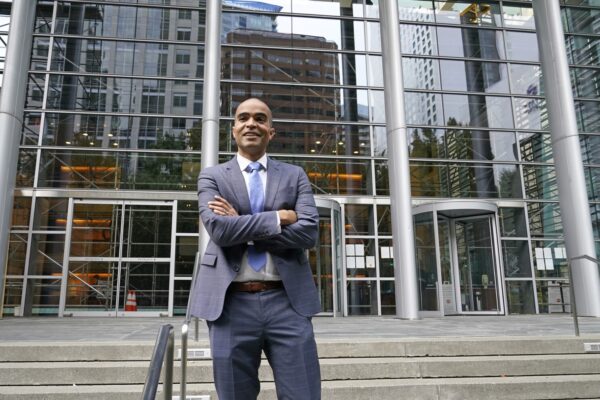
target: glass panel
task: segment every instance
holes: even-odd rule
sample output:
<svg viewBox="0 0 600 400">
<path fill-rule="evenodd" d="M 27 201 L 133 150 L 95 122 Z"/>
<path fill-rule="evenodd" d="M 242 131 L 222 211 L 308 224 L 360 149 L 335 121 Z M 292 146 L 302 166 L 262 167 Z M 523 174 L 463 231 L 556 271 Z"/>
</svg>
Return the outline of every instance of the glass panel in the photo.
<svg viewBox="0 0 600 400">
<path fill-rule="evenodd" d="M 124 225 L 123 257 L 151 257 L 155 258 L 166 257 L 170 257 L 171 249 L 172 206 L 156 206 L 126 205 L 124 217 L 125 221 Z"/>
<path fill-rule="evenodd" d="M 43 167 L 40 171 L 40 187 L 47 187 L 90 188 L 97 189 L 101 188 L 110 189 L 191 190 L 196 188 L 196 182 L 200 165 L 200 154 L 166 153 L 86 152 L 78 151 L 62 151 L 46 150 L 42 152 Z"/>
<path fill-rule="evenodd" d="M 445 121 L 447 125 L 452 126 L 490 127 L 491 128 L 513 128 L 513 120 L 510 111 L 510 98 L 475 95 L 454 95 L 444 94 L 443 97 Z"/>
<path fill-rule="evenodd" d="M 499 213 L 501 230 L 501 236 L 506 237 L 527 237 L 526 221 L 524 208 L 503 207 L 499 209 Z"/>
<path fill-rule="evenodd" d="M 536 62 L 539 61 L 539 52 L 535 33 L 509 31 L 505 31 L 505 36 L 507 57 L 509 60 L 528 61 Z"/>
<path fill-rule="evenodd" d="M 435 237 L 433 221 L 433 213 L 429 212 L 414 216 L 415 242 L 415 253 L 417 272 L 417 276 L 419 287 L 419 304 L 420 310 L 434 311 L 438 309 L 438 299 L 437 294 L 438 282 L 435 243 Z"/>
<path fill-rule="evenodd" d="M 459 270 L 462 310 L 463 312 L 484 311 L 498 311 L 498 296 L 496 288 L 496 276 L 493 243 L 489 217 L 479 219 L 457 220 L 455 223 Z"/>
<path fill-rule="evenodd" d="M 380 277 L 394 277 L 394 264 L 393 241 L 390 239 L 381 239 L 378 241 L 379 245 L 379 259 Z"/>
<path fill-rule="evenodd" d="M 438 47 L 435 27 L 424 25 L 410 25 L 400 24 L 400 35 L 401 51 L 403 54 L 424 55 L 438 55 Z"/>
<path fill-rule="evenodd" d="M 546 107 L 546 100 L 539 98 L 515 98 L 513 100 L 516 123 L 517 128 L 522 129 L 549 129 L 549 124 L 548 115 Z"/>
<path fill-rule="evenodd" d="M 199 233 L 199 222 L 198 201 L 186 201 L 178 200 L 177 223 L 177 233 Z"/>
<path fill-rule="evenodd" d="M 123 262 L 121 275 L 124 280 L 122 284 L 123 290 L 123 300 L 127 299 L 125 294 L 133 290 L 135 294 L 137 302 L 137 311 L 149 311 L 166 310 L 168 306 L 169 284 L 169 263 L 147 262 Z"/>
<path fill-rule="evenodd" d="M 316 246 L 309 250 L 309 260 L 311 267 L 313 277 L 318 289 L 321 306 L 321 311 L 331 313 L 334 311 L 333 306 L 333 270 L 332 247 L 332 222 L 328 209 L 327 211 L 328 216 L 320 215 L 319 222 L 319 240 Z"/>
<path fill-rule="evenodd" d="M 368 194 L 372 193 L 372 186 L 370 162 L 361 160 L 349 160 L 339 159 L 335 161 L 323 160 L 324 159 L 307 161 L 295 159 L 278 159 L 300 166 L 305 170 L 316 194 L 322 193 L 339 194 Z"/>
<path fill-rule="evenodd" d="M 9 237 L 9 241 L 6 271 L 6 275 L 25 275 L 25 263 L 27 247 L 27 233 L 11 233 Z"/>
<path fill-rule="evenodd" d="M 418 21 L 433 22 L 434 20 L 434 12 L 433 1 L 429 0 L 398 0 L 399 14 L 399 19 L 402 20 Z"/>
<path fill-rule="evenodd" d="M 532 199 L 537 199 L 558 200 L 558 187 L 556 179 L 556 175 L 554 166 L 533 166 L 523 165 L 523 174 L 526 197 Z"/>
<path fill-rule="evenodd" d="M 560 208 L 558 203 L 532 203 L 527 204 L 530 227 L 530 233 L 532 237 L 555 237 L 562 236 L 562 223 L 560 215 Z"/>
<path fill-rule="evenodd" d="M 31 208 L 32 199 L 28 197 L 14 197 L 13 207 L 12 214 L 12 218 L 11 229 L 27 229 L 29 225 L 30 214 Z"/>
<path fill-rule="evenodd" d="M 585 167 L 584 170 L 585 176 L 588 195 L 590 201 L 600 201 L 600 189 L 599 191 L 600 183 L 600 168 L 595 168 Z"/>
<path fill-rule="evenodd" d="M 377 281 L 347 281 L 348 316 L 361 315 L 378 315 L 377 296 Z"/>
<path fill-rule="evenodd" d="M 493 93 L 508 93 L 508 77 L 506 64 L 472 61 L 463 61 L 441 60 L 440 65 L 442 89 L 446 90 Z"/>
<path fill-rule="evenodd" d="M 600 203 L 591 203 L 590 206 L 590 210 L 592 225 L 593 233 L 596 240 L 600 239 Z M 600 256 L 600 252 L 597 248 L 596 253 L 596 257 Z M 600 242 L 596 242 L 596 246 L 600 245 Z"/>
<path fill-rule="evenodd" d="M 19 155 L 17 169 L 16 180 L 15 184 L 17 188 L 29 187 L 33 187 L 34 183 L 35 172 L 35 168 L 37 157 L 37 150 L 23 149 L 19 151 Z"/>
<path fill-rule="evenodd" d="M 384 87 L 383 77 L 383 73 L 382 58 L 381 56 L 370 55 L 367 56 L 368 64 L 368 79 L 367 84 L 373 87 Z M 404 72 L 404 66 L 403 69 Z"/>
<path fill-rule="evenodd" d="M 575 97 L 600 98 L 600 69 L 582 68 L 570 68 L 571 80 Z"/>
<path fill-rule="evenodd" d="M 23 285 L 23 279 L 6 279 L 4 287 L 4 307 L 3 311 L 5 316 L 13 315 L 14 316 L 19 316 L 23 314 L 20 308 Z"/>
<path fill-rule="evenodd" d="M 450 225 L 448 220 L 440 217 L 438 213 L 438 228 L 440 259 L 441 272 L 443 309 L 444 315 L 451 315 L 457 313 L 456 294 L 456 290 L 454 284 L 452 265 L 450 230 Z"/>
<path fill-rule="evenodd" d="M 519 95 L 529 95 L 533 96 L 538 95 L 543 95 L 544 91 L 541 67 L 537 65 L 510 64 L 511 86 L 511 93 Z"/>
<path fill-rule="evenodd" d="M 575 104 L 576 118 L 579 132 L 586 132 L 595 133 L 600 132 L 600 102 L 592 101 L 576 101 Z"/>
<path fill-rule="evenodd" d="M 61 279 L 29 279 L 27 283 L 28 285 L 28 291 L 31 295 L 32 315 L 37 316 L 57 315 L 60 297 Z"/>
<path fill-rule="evenodd" d="M 199 247 L 198 243 L 199 239 L 197 236 L 187 237 L 177 237 L 176 243 L 175 276 L 192 276 L 194 268 L 194 263 Z"/>
<path fill-rule="evenodd" d="M 532 6 L 527 4 L 512 4 L 503 2 L 502 8 L 503 10 L 504 26 L 508 28 L 525 29 L 535 29 L 535 23 L 533 13 Z"/>
<path fill-rule="evenodd" d="M 65 309 L 71 311 L 101 310 L 106 311 L 114 310 L 117 299 L 117 281 L 118 261 L 102 262 L 78 262 L 70 261 L 69 266 L 69 277 L 67 285 L 67 297 Z M 124 303 L 123 294 L 121 290 L 119 301 L 122 307 Z"/>
<path fill-rule="evenodd" d="M 44 198 L 38 197 L 36 200 L 36 204 L 35 215 L 33 223 L 33 230 L 51 230 L 64 231 L 66 227 L 68 207 L 68 199 L 62 198 Z"/>
<path fill-rule="evenodd" d="M 476 166 L 470 165 L 410 162 L 412 196 L 441 197 L 460 197 L 483 198 L 487 197 L 496 198 L 521 198 L 521 183 L 517 166 L 483 164 Z M 382 179 L 377 181 L 378 194 L 388 193 L 389 188 L 385 184 L 387 177 L 387 167 L 378 164 L 377 176 L 382 175 Z"/>
<path fill-rule="evenodd" d="M 566 250 L 564 242 L 560 241 L 532 241 L 532 251 L 537 278 L 568 278 L 568 266 Z"/>
<path fill-rule="evenodd" d="M 395 285 L 394 281 L 380 281 L 381 301 L 381 315 L 395 315 L 396 311 L 395 292 Z"/>
<path fill-rule="evenodd" d="M 436 1 L 436 19 L 437 23 L 474 25 L 485 26 L 500 26 L 500 8 L 498 4 L 489 1 L 484 3 L 469 1 Z"/>
<path fill-rule="evenodd" d="M 65 238 L 65 234 L 36 234 L 34 233 L 30 244 L 31 248 L 29 263 L 29 275 L 49 275 L 62 276 L 62 271 L 64 250 Z"/>
<path fill-rule="evenodd" d="M 373 205 L 351 204 L 347 204 L 344 206 L 345 212 L 345 227 L 346 235 L 375 235 L 374 226 Z"/>
<path fill-rule="evenodd" d="M 539 313 L 571 313 L 570 302 L 570 288 L 569 283 L 565 280 L 545 280 L 536 282 L 539 311 Z"/>
<path fill-rule="evenodd" d="M 567 55 L 571 64 L 589 65 L 593 66 L 600 64 L 600 39 L 596 36 L 587 37 L 585 36 L 576 36 L 566 35 L 565 42 Z"/>
<path fill-rule="evenodd" d="M 440 90 L 440 68 L 438 64 L 438 60 L 427 58 L 422 58 L 402 57 L 402 69 L 404 85 L 406 89 L 439 90 Z"/>
<path fill-rule="evenodd" d="M 465 58 L 478 58 L 492 60 L 505 59 L 502 32 L 488 29 L 437 27 L 437 33 L 440 56 L 451 56 Z M 538 42 L 533 42 L 536 47 Z M 532 39 L 535 41 L 535 34 Z"/>
<path fill-rule="evenodd" d="M 533 292 L 533 285 L 531 281 L 506 281 L 506 287 L 508 303 L 508 310 L 509 314 L 535 314 L 535 306 Z"/>
<path fill-rule="evenodd" d="M 502 251 L 506 278 L 527 277 L 532 277 L 531 270 L 529 247 L 528 241 L 524 240 L 520 241 L 508 240 L 502 240 Z"/>
<path fill-rule="evenodd" d="M 122 212 L 122 206 L 115 204 L 90 204 L 82 203 L 74 205 L 73 218 L 73 224 L 71 234 L 71 242 L 70 255 L 73 257 L 119 257 L 119 250 L 121 227 L 120 223 Z"/>
<path fill-rule="evenodd" d="M 191 280 L 174 280 L 174 291 L 173 296 L 174 300 L 173 310 L 173 314 L 177 316 L 186 316 Z"/>
<path fill-rule="evenodd" d="M 182 44 L 123 42 L 110 40 L 68 38 L 55 38 L 50 70 L 100 74 L 115 74 L 148 77 L 162 76 L 160 77 L 203 78 L 204 48 Z M 191 41 L 187 38 L 186 44 Z"/>
<path fill-rule="evenodd" d="M 551 137 L 551 134 L 533 133 L 518 133 L 519 141 L 519 147 L 522 160 L 528 162 L 546 162 L 550 163 L 553 162 L 553 157 Z"/>
<path fill-rule="evenodd" d="M 289 2 L 291 5 L 291 12 L 295 14 L 299 13 L 324 15 L 339 16 L 346 16 L 363 17 L 363 11 L 362 0 L 342 1 L 325 2 L 310 0 L 294 0 L 282 1 L 278 1 L 268 1 L 271 3 L 282 5 Z M 286 7 L 284 6 L 281 12 L 287 12 Z M 259 3 L 264 7 L 265 7 L 265 3 Z"/>
<path fill-rule="evenodd" d="M 416 125 L 445 125 L 444 118 L 442 112 L 442 95 L 431 93 L 418 93 L 404 92 L 406 120 L 407 124 Z"/>
<path fill-rule="evenodd" d="M 377 231 L 379 235 L 392 235 L 391 209 L 389 205 L 377 205 L 377 216 L 378 220 L 377 225 Z"/>
<path fill-rule="evenodd" d="M 41 114 L 37 112 L 30 113 L 26 112 L 24 114 L 24 120 L 23 127 L 21 135 L 21 145 L 37 145 L 38 143 L 41 130 Z"/>
<path fill-rule="evenodd" d="M 596 34 L 600 33 L 600 30 L 595 22 L 600 18 L 600 10 L 596 9 L 577 8 L 566 7 L 562 9 L 563 25 L 566 32 L 570 32 L 582 34 Z"/>
<path fill-rule="evenodd" d="M 376 256 L 375 239 L 351 238 L 346 238 L 345 250 L 346 258 L 346 275 L 353 278 L 372 277 L 376 277 L 377 273 L 375 260 Z"/>
</svg>

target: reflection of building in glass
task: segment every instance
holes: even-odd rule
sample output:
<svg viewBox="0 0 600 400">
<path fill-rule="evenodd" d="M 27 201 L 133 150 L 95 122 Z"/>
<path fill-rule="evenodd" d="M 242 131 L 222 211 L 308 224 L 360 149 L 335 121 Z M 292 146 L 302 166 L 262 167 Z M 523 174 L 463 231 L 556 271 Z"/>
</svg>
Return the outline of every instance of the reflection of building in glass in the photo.
<svg viewBox="0 0 600 400">
<path fill-rule="evenodd" d="M 94 1 L 35 1 L 35 27 L 20 152 L 6 282 L 5 313 L 17 306 L 27 314 L 113 313 L 121 310 L 128 290 L 137 290 L 139 308 L 146 312 L 183 314 L 197 246 L 198 220 L 195 188 L 200 160 L 205 45 L 206 13 L 204 2 L 194 0 L 98 2 Z M 468 2 L 400 1 L 401 38 L 413 205 L 476 201 L 490 206 L 485 210 L 446 209 L 437 214 L 437 244 L 432 212 L 415 216 L 420 309 L 440 315 L 475 312 L 508 313 L 562 312 L 569 304 L 556 304 L 556 295 L 567 283 L 562 230 L 532 10 L 528 2 L 492 2 L 474 5 Z M 225 161 L 236 152 L 230 133 L 234 107 L 247 96 L 263 97 L 272 107 L 277 131 L 269 154 L 304 167 L 320 199 L 340 204 L 338 215 L 322 208 L 321 245 L 309 252 L 315 280 L 320 286 L 325 313 L 382 315 L 395 313 L 395 284 L 391 226 L 381 48 L 376 8 L 370 1 L 332 2 L 297 0 L 290 2 L 230 0 L 222 2 L 221 97 L 214 100 L 221 108 L 219 158 Z M 564 24 L 596 241 L 599 245 L 600 121 L 597 6 L 563 5 Z"/>
</svg>

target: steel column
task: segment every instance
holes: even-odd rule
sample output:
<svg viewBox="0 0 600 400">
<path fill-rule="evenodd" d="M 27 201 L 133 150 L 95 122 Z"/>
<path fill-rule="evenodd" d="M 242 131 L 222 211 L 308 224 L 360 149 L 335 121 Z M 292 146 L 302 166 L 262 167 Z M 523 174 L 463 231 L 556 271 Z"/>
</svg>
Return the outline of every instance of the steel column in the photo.
<svg viewBox="0 0 600 400">
<path fill-rule="evenodd" d="M 406 126 L 403 93 L 402 59 L 400 51 L 400 42 L 398 6 L 396 1 L 380 1 L 379 6 L 384 78 L 384 88 L 388 153 L 388 163 L 394 258 L 396 313 L 397 317 L 405 319 L 418 319 L 418 291 L 415 258 L 414 234 L 411 199 L 411 193 Z"/>
<path fill-rule="evenodd" d="M 0 316 L 2 316 L 9 236 L 12 221 L 13 201 L 22 124 L 31 51 L 36 7 L 30 1 L 15 1 L 12 5 L 11 18 L 3 82 L 0 97 L 0 172 L 0 226 Z"/>
<path fill-rule="evenodd" d="M 533 0 L 533 6 L 541 65 L 544 79 L 548 113 L 551 131 L 553 153 L 558 185 L 560 206 L 566 248 L 569 259 L 575 259 L 572 263 L 573 286 L 575 293 L 579 315 L 600 317 L 600 276 L 596 265 L 588 259 L 579 257 L 586 256 L 596 258 L 590 211 L 571 86 L 565 44 L 565 38 L 561 21 L 561 14 L 558 0 Z"/>
</svg>

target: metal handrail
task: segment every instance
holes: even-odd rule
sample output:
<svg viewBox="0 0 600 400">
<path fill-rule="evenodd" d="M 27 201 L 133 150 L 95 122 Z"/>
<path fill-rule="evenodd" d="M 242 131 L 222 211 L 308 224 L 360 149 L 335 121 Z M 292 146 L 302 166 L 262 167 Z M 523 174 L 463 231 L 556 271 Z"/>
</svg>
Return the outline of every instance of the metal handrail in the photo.
<svg viewBox="0 0 600 400">
<path fill-rule="evenodd" d="M 149 368 L 144 385 L 142 399 L 145 400 L 155 400 L 163 363 L 165 364 L 165 373 L 163 385 L 164 400 L 172 400 L 173 384 L 173 371 L 174 349 L 174 331 L 173 326 L 169 324 L 164 324 L 160 329 L 157 338 Z"/>
<path fill-rule="evenodd" d="M 568 259 L 568 268 L 570 288 L 570 294 L 571 312 L 573 317 L 574 323 L 575 336 L 579 337 L 580 335 L 575 295 L 574 288 L 572 269 L 572 262 L 579 260 L 587 260 L 593 262 L 597 265 L 600 265 L 600 261 L 599 260 L 588 255 L 582 255 Z"/>
</svg>

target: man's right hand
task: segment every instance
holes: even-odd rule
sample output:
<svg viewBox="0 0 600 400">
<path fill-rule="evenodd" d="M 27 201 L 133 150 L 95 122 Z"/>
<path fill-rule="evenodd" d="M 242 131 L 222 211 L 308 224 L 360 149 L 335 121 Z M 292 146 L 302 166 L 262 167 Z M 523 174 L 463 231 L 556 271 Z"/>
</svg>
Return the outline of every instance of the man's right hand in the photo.
<svg viewBox="0 0 600 400">
<path fill-rule="evenodd" d="M 297 215 L 295 211 L 291 210 L 279 210 L 278 213 L 280 220 L 280 224 L 281 226 L 293 224 L 293 223 L 297 222 Z"/>
</svg>

